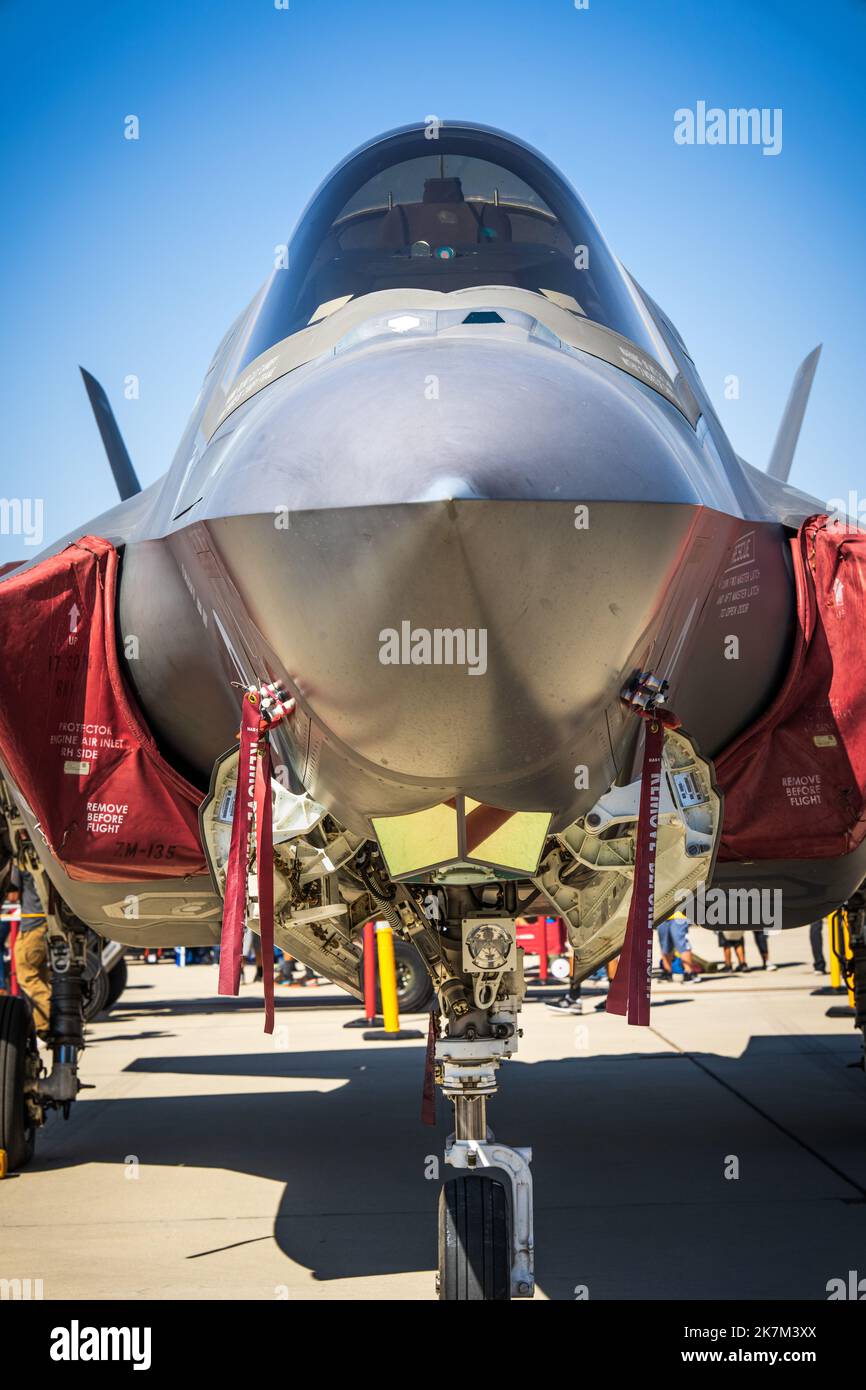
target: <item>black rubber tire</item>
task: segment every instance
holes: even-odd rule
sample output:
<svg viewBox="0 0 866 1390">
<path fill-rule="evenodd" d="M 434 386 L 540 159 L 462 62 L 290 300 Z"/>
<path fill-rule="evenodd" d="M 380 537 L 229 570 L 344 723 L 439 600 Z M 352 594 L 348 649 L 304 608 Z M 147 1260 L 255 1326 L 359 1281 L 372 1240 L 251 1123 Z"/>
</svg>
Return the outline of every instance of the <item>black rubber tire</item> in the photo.
<svg viewBox="0 0 866 1390">
<path fill-rule="evenodd" d="M 122 956 L 108 974 L 109 985 L 107 998 L 104 1008 L 107 1012 L 117 1003 L 125 989 L 128 981 L 128 970 L 125 956 Z"/>
<path fill-rule="evenodd" d="M 18 1169 L 26 1165 L 33 1156 L 35 1141 L 35 1125 L 28 1119 L 24 1099 L 25 1061 L 28 1050 L 36 1050 L 35 1032 L 30 1009 L 26 1001 L 20 997 L 0 995 L 0 1148 L 6 1149 L 8 1168 Z"/>
<path fill-rule="evenodd" d="M 446 1301 L 510 1301 L 510 1233 L 508 1199 L 503 1184 L 492 1178 L 473 1176 L 457 1178 L 444 1184 L 439 1199 L 439 1299 Z"/>
<path fill-rule="evenodd" d="M 394 939 L 395 968 L 397 980 L 397 1001 L 400 1014 L 429 1012 L 433 999 L 434 993 L 432 981 L 417 950 L 413 945 Z M 377 988 L 376 1001 L 377 1012 L 381 1013 L 381 996 L 377 978 Z"/>
</svg>

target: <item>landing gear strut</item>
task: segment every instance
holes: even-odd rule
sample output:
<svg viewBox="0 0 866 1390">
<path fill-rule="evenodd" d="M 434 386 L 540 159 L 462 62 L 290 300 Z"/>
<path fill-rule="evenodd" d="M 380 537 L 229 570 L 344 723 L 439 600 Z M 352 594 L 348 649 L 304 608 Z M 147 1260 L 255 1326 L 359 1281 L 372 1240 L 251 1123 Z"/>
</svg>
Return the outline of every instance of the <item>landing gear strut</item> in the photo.
<svg viewBox="0 0 866 1390">
<path fill-rule="evenodd" d="M 85 931 L 69 931 L 63 936 L 52 936 L 49 947 L 52 969 L 51 1021 L 50 1026 L 53 1065 L 49 1075 L 38 1080 L 35 1096 L 43 1108 L 51 1106 L 61 1109 L 65 1119 L 82 1085 L 78 1077 L 78 1057 L 84 1046 L 83 1023 L 83 983 L 86 947 Z"/>
</svg>

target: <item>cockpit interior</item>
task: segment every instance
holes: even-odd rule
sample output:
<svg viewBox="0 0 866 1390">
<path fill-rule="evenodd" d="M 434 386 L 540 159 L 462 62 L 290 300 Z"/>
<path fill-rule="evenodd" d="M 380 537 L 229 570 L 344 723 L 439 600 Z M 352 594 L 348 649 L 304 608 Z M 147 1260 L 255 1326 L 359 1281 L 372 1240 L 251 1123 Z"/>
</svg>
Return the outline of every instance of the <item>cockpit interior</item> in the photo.
<svg viewBox="0 0 866 1390">
<path fill-rule="evenodd" d="M 490 129 L 469 126 L 444 128 L 429 140 L 422 129 L 410 128 L 372 142 L 340 165 L 310 202 L 290 245 L 287 268 L 276 271 L 247 344 L 243 366 L 285 338 L 325 319 L 351 301 L 382 290 L 421 289 L 446 293 L 480 286 L 518 288 L 545 296 L 559 307 L 615 331 L 657 357 L 658 341 L 629 280 L 608 248 L 586 208 L 561 175 L 533 149 Z"/>
</svg>

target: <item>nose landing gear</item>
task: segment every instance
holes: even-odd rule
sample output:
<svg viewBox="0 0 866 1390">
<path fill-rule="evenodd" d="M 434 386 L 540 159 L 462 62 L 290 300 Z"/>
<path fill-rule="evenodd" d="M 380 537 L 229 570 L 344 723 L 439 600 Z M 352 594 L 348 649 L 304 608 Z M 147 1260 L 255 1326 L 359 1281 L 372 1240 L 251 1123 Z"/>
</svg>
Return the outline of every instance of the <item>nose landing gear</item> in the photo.
<svg viewBox="0 0 866 1390">
<path fill-rule="evenodd" d="M 532 1298 L 534 1291 L 534 1254 L 531 1152 L 530 1148 L 512 1148 L 496 1141 L 487 1124 L 487 1101 L 496 1091 L 498 1066 L 517 1049 L 516 1017 L 523 995 L 522 966 L 499 979 L 489 1011 L 473 1011 L 470 1021 L 446 1016 L 447 1035 L 435 1043 L 436 1073 L 444 1094 L 454 1104 L 455 1130 L 446 1143 L 445 1162 L 460 1174 L 445 1184 L 440 1194 L 438 1293 L 441 1301 L 503 1301 Z"/>
</svg>

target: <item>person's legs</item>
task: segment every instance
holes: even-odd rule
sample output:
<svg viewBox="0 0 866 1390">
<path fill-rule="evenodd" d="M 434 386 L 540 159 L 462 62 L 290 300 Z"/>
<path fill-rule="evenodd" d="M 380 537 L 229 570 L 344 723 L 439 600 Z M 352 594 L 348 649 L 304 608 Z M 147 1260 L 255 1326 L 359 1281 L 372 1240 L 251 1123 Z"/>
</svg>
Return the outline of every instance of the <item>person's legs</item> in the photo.
<svg viewBox="0 0 866 1390">
<path fill-rule="evenodd" d="M 676 921 L 672 923 L 675 949 L 683 963 L 685 974 L 696 979 L 700 977 L 700 968 L 692 953 L 688 931 L 688 923 L 684 921 Z"/>
<path fill-rule="evenodd" d="M 546 1001 L 548 1008 L 558 1012 L 574 1014 L 581 1014 L 583 1010 L 583 1002 L 581 998 L 581 982 L 575 979 L 575 962 L 573 954 L 570 961 L 570 973 L 568 989 L 565 995 L 561 996 L 557 1000 Z"/>
<path fill-rule="evenodd" d="M 691 950 L 680 951 L 680 957 L 683 963 L 687 975 L 692 975 L 699 976 L 701 972 L 700 966 L 696 960 Z"/>
<path fill-rule="evenodd" d="M 673 960 L 675 948 L 673 925 L 669 920 L 665 920 L 657 927 L 662 968 L 666 977 L 673 977 Z"/>
<path fill-rule="evenodd" d="M 813 959 L 813 967 L 816 973 L 826 973 L 826 965 L 824 955 L 824 938 L 823 931 L 824 923 L 822 918 L 810 925 L 810 943 Z"/>
<path fill-rule="evenodd" d="M 738 962 L 738 968 L 743 970 L 747 969 L 745 957 L 745 951 L 744 942 L 741 940 L 735 943 L 735 951 Z"/>
<path fill-rule="evenodd" d="M 762 969 L 770 969 L 768 940 L 766 934 L 763 930 L 756 930 L 754 934 L 756 943 L 762 962 Z"/>
<path fill-rule="evenodd" d="M 18 934 L 15 945 L 15 965 L 19 988 L 30 997 L 37 1033 L 43 1038 L 47 1036 L 49 1027 L 51 990 L 47 948 L 47 932 L 45 927 L 35 927 L 29 931 Z"/>
</svg>

